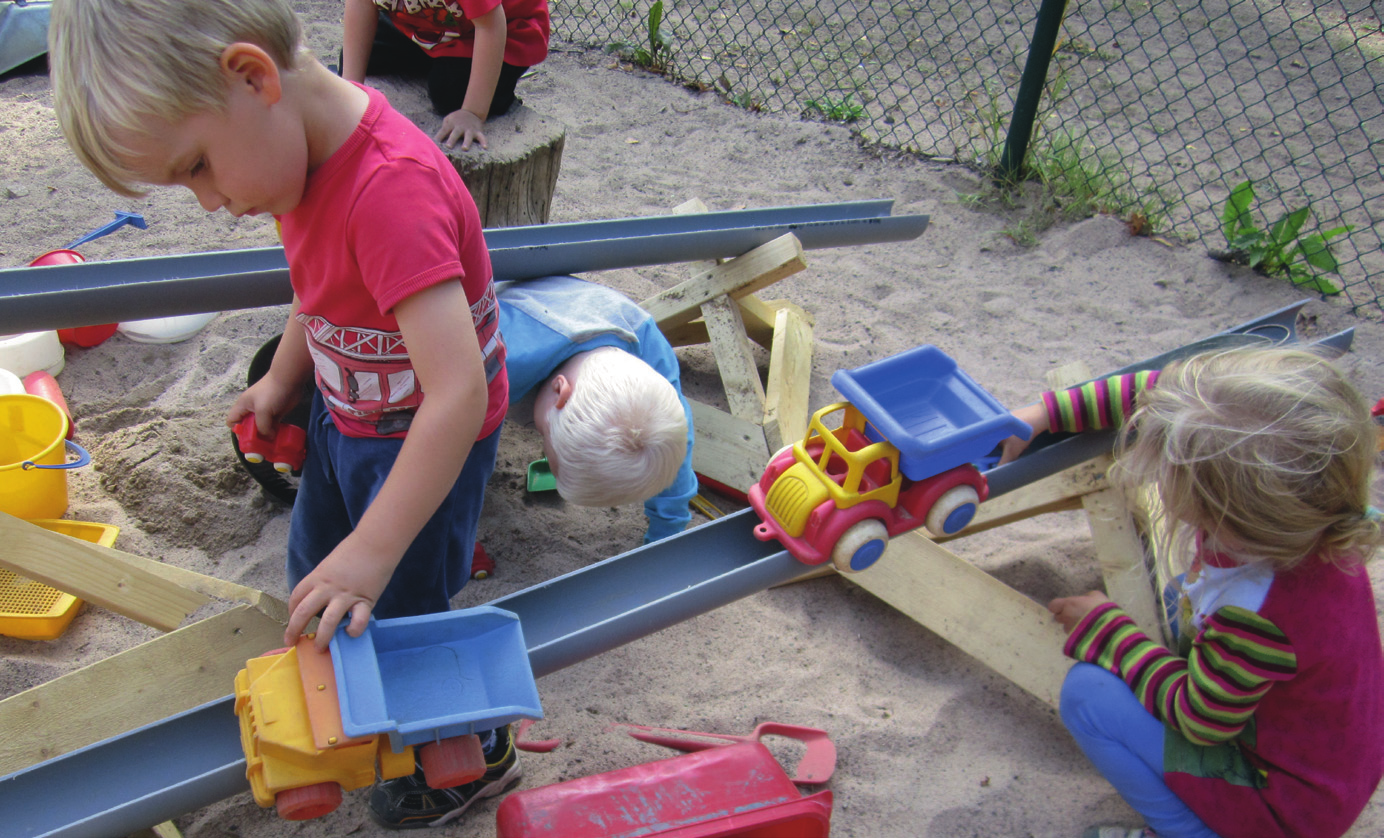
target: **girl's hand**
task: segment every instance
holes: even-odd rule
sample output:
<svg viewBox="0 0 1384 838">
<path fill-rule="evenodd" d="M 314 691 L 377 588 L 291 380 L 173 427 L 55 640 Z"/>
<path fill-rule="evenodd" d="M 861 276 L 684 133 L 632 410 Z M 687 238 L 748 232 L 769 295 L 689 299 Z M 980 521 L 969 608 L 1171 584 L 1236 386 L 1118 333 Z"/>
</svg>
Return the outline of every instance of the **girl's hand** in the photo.
<svg viewBox="0 0 1384 838">
<path fill-rule="evenodd" d="M 1106 595 L 1098 591 L 1091 591 L 1084 595 L 1054 599 L 1047 606 L 1049 611 L 1054 615 L 1054 618 L 1069 634 L 1081 620 L 1095 608 L 1110 601 Z"/>
<path fill-rule="evenodd" d="M 479 144 L 481 149 L 488 149 L 487 139 L 482 131 L 484 119 L 463 108 L 455 111 L 444 117 L 441 129 L 434 136 L 435 140 L 450 149 L 454 147 L 459 140 L 462 144 L 462 151 L 468 151 L 473 141 Z"/>
<path fill-rule="evenodd" d="M 1003 465 L 1016 459 L 1028 446 L 1031 441 L 1038 434 L 1049 430 L 1049 419 L 1046 408 L 1042 401 L 1013 410 L 1013 415 L 1025 422 L 1033 429 L 1026 440 L 1017 436 L 1011 436 L 1001 444 L 1001 457 L 998 464 Z"/>
</svg>

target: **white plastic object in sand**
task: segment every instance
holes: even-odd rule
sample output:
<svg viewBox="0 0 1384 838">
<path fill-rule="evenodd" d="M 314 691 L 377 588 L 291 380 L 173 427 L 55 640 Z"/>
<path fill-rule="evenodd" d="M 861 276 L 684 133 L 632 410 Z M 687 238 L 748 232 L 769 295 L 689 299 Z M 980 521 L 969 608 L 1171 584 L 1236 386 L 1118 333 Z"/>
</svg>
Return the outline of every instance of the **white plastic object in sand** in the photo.
<svg viewBox="0 0 1384 838">
<path fill-rule="evenodd" d="M 127 338 L 138 343 L 155 344 L 164 344 L 180 342 L 189 339 L 200 331 L 217 316 L 219 312 L 209 312 L 190 315 L 125 322 L 119 324 L 118 331 Z"/>
<path fill-rule="evenodd" d="M 65 353 L 56 331 L 33 332 L 14 335 L 0 336 L 0 367 L 22 378 L 37 370 L 43 370 L 55 376 L 63 370 L 65 362 Z"/>
<path fill-rule="evenodd" d="M 0 395 L 17 395 L 26 393 L 22 380 L 12 372 L 4 368 L 0 368 Z"/>
</svg>

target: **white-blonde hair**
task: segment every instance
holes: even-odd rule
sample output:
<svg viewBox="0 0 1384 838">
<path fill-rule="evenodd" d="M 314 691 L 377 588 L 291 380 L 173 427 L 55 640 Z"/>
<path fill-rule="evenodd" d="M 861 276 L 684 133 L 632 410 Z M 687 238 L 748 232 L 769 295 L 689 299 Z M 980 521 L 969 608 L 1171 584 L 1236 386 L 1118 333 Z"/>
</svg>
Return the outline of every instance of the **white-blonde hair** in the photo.
<svg viewBox="0 0 1384 838">
<path fill-rule="evenodd" d="M 239 41 L 261 47 L 284 71 L 297 67 L 302 37 L 301 23 L 287 0 L 61 0 L 52 4 L 49 32 L 49 63 L 56 111 L 61 130 L 79 160 L 113 191 L 132 198 L 142 196 L 138 179 L 123 162 L 132 152 L 116 139 L 147 135 L 153 123 L 175 125 L 192 115 L 223 112 L 229 88 L 220 64 L 224 48 Z"/>
<path fill-rule="evenodd" d="M 548 443 L 559 464 L 556 474 L 558 492 L 566 501 L 583 506 L 610 506 L 645 501 L 671 485 L 687 454 L 687 422 L 682 403 L 673 385 L 644 361 L 617 348 L 603 347 L 584 359 L 573 384 L 573 391 L 563 408 L 550 410 Z"/>
<path fill-rule="evenodd" d="M 1380 526 L 1369 508 L 1379 430 L 1370 415 L 1368 404 L 1333 363 L 1302 348 L 1247 348 L 1207 353 L 1167 366 L 1152 389 L 1140 395 L 1140 406 L 1121 433 L 1112 479 L 1129 491 L 1141 484 L 1156 485 L 1167 524 L 1163 556 L 1186 555 L 1190 539 L 1200 530 L 1235 553 L 1288 568 L 1309 557 L 1344 564 L 1368 560 L 1381 538 Z"/>
</svg>

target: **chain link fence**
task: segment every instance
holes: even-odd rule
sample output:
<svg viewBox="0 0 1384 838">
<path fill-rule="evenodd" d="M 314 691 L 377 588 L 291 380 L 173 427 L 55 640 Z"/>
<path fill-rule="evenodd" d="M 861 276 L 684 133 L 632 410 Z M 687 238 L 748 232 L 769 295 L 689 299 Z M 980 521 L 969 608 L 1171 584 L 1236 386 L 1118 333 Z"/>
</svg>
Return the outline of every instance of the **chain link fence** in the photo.
<svg viewBox="0 0 1384 838">
<path fill-rule="evenodd" d="M 1227 258 L 1245 258 L 1228 246 L 1221 221 L 1234 186 L 1250 180 L 1256 195 L 1247 222 L 1268 237 L 1276 221 L 1290 212 L 1309 209 L 1303 226 L 1280 250 L 1291 257 L 1292 242 L 1348 224 L 1352 229 L 1329 241 L 1340 273 L 1329 277 L 1358 313 L 1384 316 L 1377 282 L 1384 282 L 1384 37 L 1373 0 L 1276 1 L 1272 0 L 1094 0 L 1068 3 L 1026 159 L 1033 165 L 1060 157 L 1101 182 L 1107 209 L 1148 219 L 1157 233 L 1197 242 Z M 581 47 L 614 50 L 660 66 L 669 77 L 750 109 L 847 123 L 865 141 L 993 172 L 999 161 L 1035 24 L 1039 3 L 921 0 L 773 0 L 736 7 L 707 0 L 663 0 L 661 27 L 650 32 L 651 0 L 550 0 L 555 39 Z M 1317 273 L 1297 256 L 1299 269 Z"/>
</svg>

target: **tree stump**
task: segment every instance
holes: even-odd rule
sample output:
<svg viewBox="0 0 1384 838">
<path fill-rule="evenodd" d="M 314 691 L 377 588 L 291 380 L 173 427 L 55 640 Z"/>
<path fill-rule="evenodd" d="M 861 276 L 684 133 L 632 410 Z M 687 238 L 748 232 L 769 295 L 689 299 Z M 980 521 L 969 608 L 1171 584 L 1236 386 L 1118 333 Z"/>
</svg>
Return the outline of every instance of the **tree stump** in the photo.
<svg viewBox="0 0 1384 838">
<path fill-rule="evenodd" d="M 490 228 L 544 224 L 548 222 L 565 140 L 565 126 L 522 105 L 515 105 L 507 114 L 487 120 L 484 127 L 489 148 L 484 150 L 474 143 L 469 151 L 443 148 L 475 199 L 484 228 Z M 431 136 L 441 128 L 441 118 L 431 108 L 424 83 L 415 80 L 387 76 L 370 78 L 369 83 L 384 92 L 392 105 Z"/>
<path fill-rule="evenodd" d="M 565 142 L 565 126 L 522 105 L 517 105 L 504 115 L 487 121 L 484 127 L 489 149 L 481 149 L 474 143 L 469 151 L 460 151 L 460 145 L 446 152 L 476 201 L 484 228 L 545 224 L 548 220 Z"/>
</svg>

